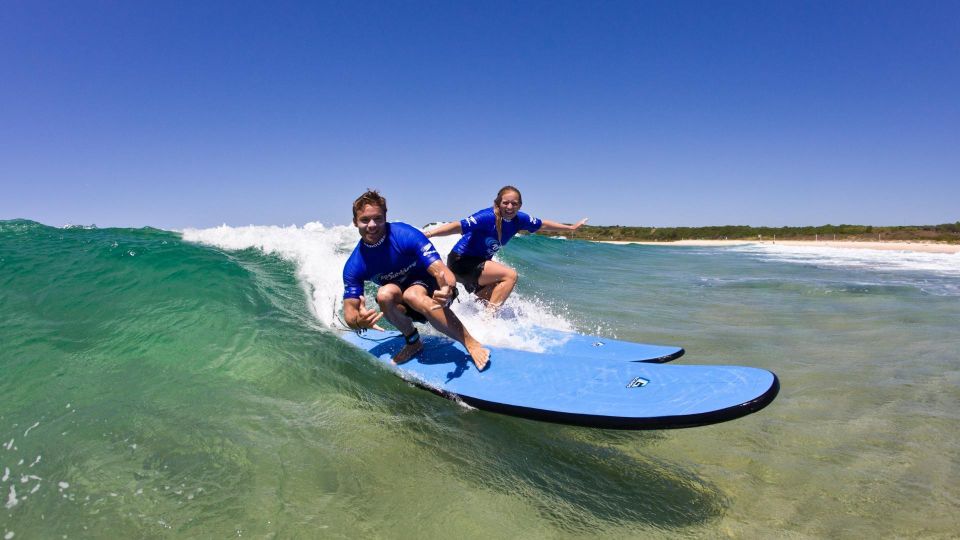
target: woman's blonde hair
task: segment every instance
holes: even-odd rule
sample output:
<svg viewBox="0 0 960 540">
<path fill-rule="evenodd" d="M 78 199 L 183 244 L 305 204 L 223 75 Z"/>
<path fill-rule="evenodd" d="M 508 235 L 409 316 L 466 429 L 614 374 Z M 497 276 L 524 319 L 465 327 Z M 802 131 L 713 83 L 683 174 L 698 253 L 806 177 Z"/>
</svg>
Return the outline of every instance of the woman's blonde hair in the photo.
<svg viewBox="0 0 960 540">
<path fill-rule="evenodd" d="M 506 193 L 511 191 L 516 193 L 518 197 L 518 201 L 521 207 L 522 205 L 522 195 L 516 187 L 509 185 L 503 187 L 498 191 L 497 196 L 494 201 L 494 211 L 496 218 L 496 227 L 498 243 L 502 243 L 502 217 L 500 213 L 499 206 L 503 197 Z"/>
</svg>

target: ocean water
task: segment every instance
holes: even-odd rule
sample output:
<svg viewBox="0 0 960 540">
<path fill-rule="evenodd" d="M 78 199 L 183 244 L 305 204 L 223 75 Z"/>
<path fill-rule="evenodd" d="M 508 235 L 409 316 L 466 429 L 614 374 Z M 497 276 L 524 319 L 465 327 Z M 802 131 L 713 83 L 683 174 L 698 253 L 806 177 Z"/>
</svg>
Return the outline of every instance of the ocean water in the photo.
<svg viewBox="0 0 960 540">
<path fill-rule="evenodd" d="M 781 377 L 781 394 L 768 408 L 735 421 L 694 429 L 641 432 L 607 431 L 547 424 L 475 411 L 410 386 L 335 336 L 342 264 L 358 237 L 352 227 L 224 227 L 202 230 L 55 228 L 28 221 L 1 221 L 0 234 L 0 538 L 357 538 L 490 537 L 567 538 L 956 537 L 960 527 L 960 256 L 757 246 L 711 248 L 599 244 L 537 237 L 516 238 L 502 253 L 502 261 L 517 268 L 522 278 L 503 318 L 485 322 L 472 301 L 454 307 L 474 334 L 487 343 L 537 350 L 545 346 L 536 329 L 546 327 L 686 347 L 681 363 L 733 363 L 770 369 Z M 441 251 L 451 248 L 454 238 L 438 239 Z"/>
</svg>

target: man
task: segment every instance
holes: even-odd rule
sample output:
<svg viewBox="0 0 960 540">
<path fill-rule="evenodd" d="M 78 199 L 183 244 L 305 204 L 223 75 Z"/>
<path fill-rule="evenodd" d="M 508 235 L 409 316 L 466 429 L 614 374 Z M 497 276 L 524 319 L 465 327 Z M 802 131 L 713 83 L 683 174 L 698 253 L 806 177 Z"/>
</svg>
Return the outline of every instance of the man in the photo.
<svg viewBox="0 0 960 540">
<path fill-rule="evenodd" d="M 456 295 L 456 282 L 453 273 L 445 266 L 431 243 L 418 229 L 400 222 L 390 223 L 386 221 L 387 205 L 385 200 L 376 190 L 368 190 L 353 203 L 353 222 L 362 238 L 345 265 L 343 273 L 344 287 L 344 314 L 346 322 L 350 328 L 360 331 L 367 329 L 383 330 L 376 323 L 384 316 L 403 334 L 406 344 L 392 360 L 397 364 L 404 363 L 421 351 L 423 346 L 414 322 L 428 322 L 439 331 L 464 345 L 478 369 L 482 371 L 488 362 L 490 352 L 472 337 L 449 307 Z M 367 279 L 380 286 L 376 296 L 381 312 L 367 308 L 363 295 L 364 283 Z"/>
</svg>

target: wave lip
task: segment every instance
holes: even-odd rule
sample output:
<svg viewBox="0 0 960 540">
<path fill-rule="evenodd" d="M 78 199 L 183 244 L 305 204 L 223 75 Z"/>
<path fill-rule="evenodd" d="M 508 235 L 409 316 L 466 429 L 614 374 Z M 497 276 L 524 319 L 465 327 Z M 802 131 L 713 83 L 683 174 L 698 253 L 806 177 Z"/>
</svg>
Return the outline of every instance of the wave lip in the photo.
<svg viewBox="0 0 960 540">
<path fill-rule="evenodd" d="M 327 226 L 314 222 L 302 226 L 257 226 L 231 227 L 226 225 L 205 229 L 187 229 L 180 232 L 184 240 L 213 246 L 232 251 L 256 249 L 294 263 L 297 269 L 297 278 L 311 297 L 311 307 L 318 320 L 329 328 L 340 327 L 343 287 L 342 274 L 343 266 L 358 241 L 356 229 L 351 226 Z M 480 305 L 470 300 L 471 296 L 461 289 L 461 301 L 454 304 L 452 309 L 476 338 L 487 345 L 541 352 L 558 344 L 552 333 L 539 332 L 540 328 L 573 332 L 573 325 L 561 315 L 555 313 L 540 299 L 514 292 L 507 304 L 496 317 L 487 317 Z M 458 234 L 430 239 L 444 260 L 458 239 Z M 433 329 L 421 324 L 421 332 L 434 333 Z M 372 302 L 372 290 L 368 288 L 367 303 Z"/>
</svg>

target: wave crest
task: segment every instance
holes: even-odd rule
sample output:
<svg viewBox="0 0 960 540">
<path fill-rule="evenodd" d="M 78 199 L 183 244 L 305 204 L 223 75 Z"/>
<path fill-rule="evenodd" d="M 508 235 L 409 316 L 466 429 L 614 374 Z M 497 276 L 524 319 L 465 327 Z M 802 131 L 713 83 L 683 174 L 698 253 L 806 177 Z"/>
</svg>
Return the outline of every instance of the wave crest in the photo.
<svg viewBox="0 0 960 540">
<path fill-rule="evenodd" d="M 303 226 L 259 226 L 231 227 L 226 225 L 205 229 L 187 229 L 181 232 L 184 240 L 214 246 L 228 250 L 256 249 L 294 263 L 297 269 L 297 277 L 311 298 L 311 307 L 316 318 L 327 327 L 334 328 L 339 326 L 338 318 L 342 310 L 342 272 L 344 264 L 358 241 L 357 230 L 351 226 L 326 226 L 313 221 Z M 487 317 L 479 305 L 461 287 L 461 301 L 454 304 L 452 309 L 476 338 L 487 345 L 515 348 L 540 352 L 556 344 L 556 337 L 547 337 L 537 330 L 543 328 L 572 332 L 572 324 L 562 316 L 552 312 L 543 301 L 514 292 L 507 304 L 496 317 Z M 444 260 L 460 236 L 454 235 L 431 239 Z M 423 326 L 424 333 L 435 333 L 434 329 Z"/>
</svg>

